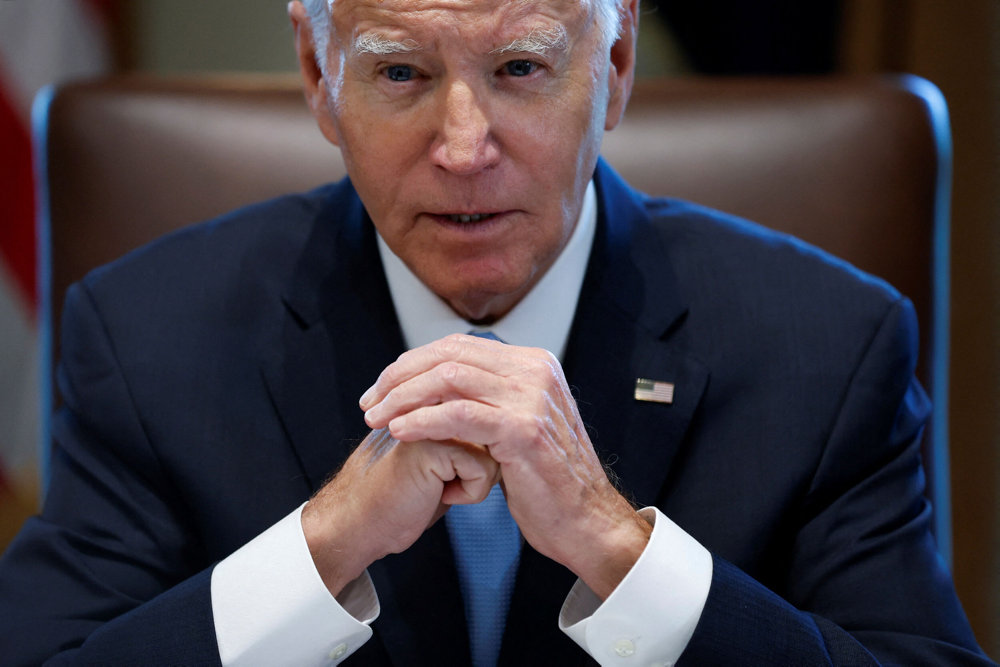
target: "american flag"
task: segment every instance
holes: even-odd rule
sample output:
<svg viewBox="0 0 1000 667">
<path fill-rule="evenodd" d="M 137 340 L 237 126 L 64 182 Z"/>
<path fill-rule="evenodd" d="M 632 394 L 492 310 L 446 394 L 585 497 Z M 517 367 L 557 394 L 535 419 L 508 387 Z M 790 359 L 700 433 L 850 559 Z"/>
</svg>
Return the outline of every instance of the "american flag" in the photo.
<svg viewBox="0 0 1000 667">
<path fill-rule="evenodd" d="M 31 106 L 36 93 L 47 84 L 107 71 L 110 65 L 110 17 L 114 0 L 0 0 L 0 549 L 4 548 L 25 518 L 36 510 L 38 502 L 39 380 L 37 340 L 36 194 L 31 141 Z"/>
<path fill-rule="evenodd" d="M 659 381 L 643 378 L 637 378 L 635 383 L 634 396 L 635 400 L 643 401 L 664 403 L 669 404 L 673 402 L 674 394 L 674 384 L 669 382 Z"/>
</svg>

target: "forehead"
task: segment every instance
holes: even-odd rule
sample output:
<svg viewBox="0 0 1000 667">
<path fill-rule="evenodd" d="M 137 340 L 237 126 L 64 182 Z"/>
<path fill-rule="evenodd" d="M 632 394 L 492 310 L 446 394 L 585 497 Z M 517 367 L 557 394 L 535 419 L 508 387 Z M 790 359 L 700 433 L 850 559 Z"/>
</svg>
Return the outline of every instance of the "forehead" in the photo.
<svg viewBox="0 0 1000 667">
<path fill-rule="evenodd" d="M 560 25 L 572 32 L 581 28 L 590 12 L 590 3 L 586 0 L 334 0 L 332 7 L 333 28 L 344 38 L 352 39 L 367 32 L 446 34 L 450 32 L 479 33 L 482 37 L 501 42 L 507 37 L 518 37 L 536 28 L 545 28 Z"/>
</svg>

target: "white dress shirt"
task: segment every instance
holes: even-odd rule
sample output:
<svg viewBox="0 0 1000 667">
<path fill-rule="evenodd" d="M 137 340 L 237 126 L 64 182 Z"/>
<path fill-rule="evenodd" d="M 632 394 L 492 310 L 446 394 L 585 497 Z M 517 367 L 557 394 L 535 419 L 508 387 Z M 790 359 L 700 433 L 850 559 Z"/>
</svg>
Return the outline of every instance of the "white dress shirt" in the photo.
<svg viewBox="0 0 1000 667">
<path fill-rule="evenodd" d="M 366 572 L 335 598 L 329 594 L 315 568 L 302 532 L 299 508 L 216 566 L 211 581 L 212 606 L 221 659 L 224 665 L 288 664 L 339 664 L 373 635 L 369 625 L 379 616 L 378 596 Z M 640 514 L 654 527 L 648 545 L 625 578 L 604 603 L 579 579 L 569 593 L 558 618 L 560 628 L 602 665 L 673 665 L 689 642 L 705 604 L 712 575 L 712 560 L 708 551 L 655 508 L 645 508 Z M 594 184 L 588 185 L 581 214 L 567 245 L 539 283 L 503 318 L 488 328 L 508 344 L 545 348 L 562 360 L 596 230 L 597 205 Z M 421 283 L 379 237 L 379 251 L 407 348 L 417 347 L 456 332 L 465 333 L 474 328 Z"/>
</svg>

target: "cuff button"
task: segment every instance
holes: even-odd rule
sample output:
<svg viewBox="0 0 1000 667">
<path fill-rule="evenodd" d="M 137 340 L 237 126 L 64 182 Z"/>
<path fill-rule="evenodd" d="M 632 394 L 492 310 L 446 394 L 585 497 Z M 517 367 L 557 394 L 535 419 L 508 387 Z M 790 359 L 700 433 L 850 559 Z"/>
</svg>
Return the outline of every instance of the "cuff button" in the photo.
<svg viewBox="0 0 1000 667">
<path fill-rule="evenodd" d="M 331 650 L 328 656 L 329 660 L 333 661 L 344 657 L 347 652 L 347 648 L 348 648 L 346 643 L 341 643 Z"/>
<path fill-rule="evenodd" d="M 635 654 L 635 645 L 630 639 L 618 639 L 613 646 L 613 650 L 616 655 L 623 658 L 629 657 Z"/>
</svg>

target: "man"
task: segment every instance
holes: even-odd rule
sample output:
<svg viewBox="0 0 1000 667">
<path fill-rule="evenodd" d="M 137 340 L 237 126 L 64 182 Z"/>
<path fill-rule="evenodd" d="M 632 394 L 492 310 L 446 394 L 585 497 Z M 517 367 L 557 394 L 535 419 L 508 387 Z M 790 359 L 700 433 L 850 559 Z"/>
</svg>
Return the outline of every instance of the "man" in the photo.
<svg viewBox="0 0 1000 667">
<path fill-rule="evenodd" d="M 648 664 L 983 663 L 929 536 L 917 449 L 927 402 L 913 380 L 913 310 L 896 292 L 801 244 L 690 205 L 644 199 L 597 161 L 601 135 L 620 121 L 632 84 L 638 0 L 337 0 L 289 5 L 307 100 L 324 135 L 342 150 L 351 180 L 263 204 L 172 237 L 88 277 L 67 297 L 61 384 L 67 407 L 56 417 L 52 483 L 43 514 L 28 524 L 0 567 L 1 653 L 14 664 L 48 657 L 99 663 L 183 663 L 532 664 Z M 464 334 L 490 331 L 505 342 Z"/>
</svg>

